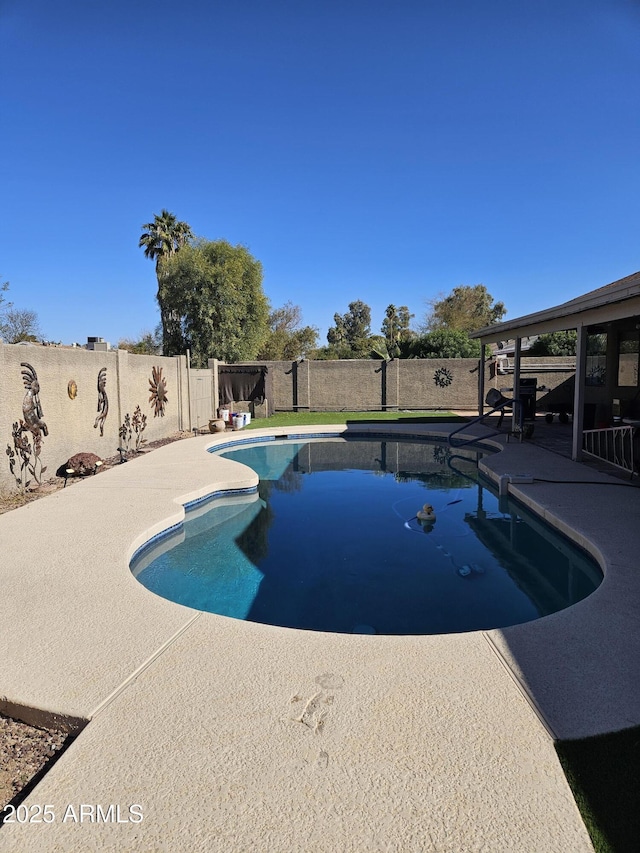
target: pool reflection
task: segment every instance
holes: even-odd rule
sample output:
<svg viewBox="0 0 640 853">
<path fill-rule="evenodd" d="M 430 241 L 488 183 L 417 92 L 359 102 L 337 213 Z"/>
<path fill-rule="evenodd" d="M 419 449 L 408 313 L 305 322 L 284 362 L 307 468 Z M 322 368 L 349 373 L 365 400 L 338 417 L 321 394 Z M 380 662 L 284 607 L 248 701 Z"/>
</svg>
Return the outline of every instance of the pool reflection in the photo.
<svg viewBox="0 0 640 853">
<path fill-rule="evenodd" d="M 217 506 L 184 525 L 184 540 L 135 571 L 139 580 L 154 592 L 193 607 L 243 619 L 310 630 L 389 634 L 432 634 L 504 627 L 544 616 L 574 604 L 596 589 L 603 575 L 591 559 L 518 505 L 501 502 L 478 480 L 476 453 L 452 454 L 445 445 L 392 440 L 306 442 L 276 442 L 225 453 L 255 469 L 261 477 L 257 499 L 232 509 Z M 426 502 L 434 507 L 435 520 L 425 525 L 415 516 Z"/>
</svg>

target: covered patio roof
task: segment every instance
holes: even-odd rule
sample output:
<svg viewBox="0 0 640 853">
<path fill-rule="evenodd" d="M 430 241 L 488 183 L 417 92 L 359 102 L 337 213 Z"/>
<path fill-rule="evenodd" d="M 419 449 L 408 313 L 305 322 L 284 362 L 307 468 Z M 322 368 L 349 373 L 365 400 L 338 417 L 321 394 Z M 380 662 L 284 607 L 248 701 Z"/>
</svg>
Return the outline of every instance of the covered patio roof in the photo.
<svg viewBox="0 0 640 853">
<path fill-rule="evenodd" d="M 480 329 L 471 333 L 470 338 L 480 339 L 483 344 L 508 339 L 516 339 L 537 334 L 541 334 L 609 322 L 640 314 L 640 271 L 611 283 L 557 306 Z"/>
<path fill-rule="evenodd" d="M 582 454 L 583 421 L 584 415 L 584 392 L 586 368 L 586 345 L 587 331 L 591 327 L 640 316 L 640 271 L 564 303 L 544 310 L 480 329 L 470 334 L 470 338 L 479 339 L 482 345 L 483 361 L 485 345 L 502 340 L 515 340 L 513 388 L 519 388 L 520 378 L 521 341 L 522 337 L 572 329 L 577 329 L 576 376 L 574 396 L 572 458 L 579 461 Z M 478 372 L 479 382 L 479 415 L 484 412 L 484 370 L 480 368 Z M 515 405 L 513 411 L 513 427 L 516 428 L 517 414 Z"/>
</svg>

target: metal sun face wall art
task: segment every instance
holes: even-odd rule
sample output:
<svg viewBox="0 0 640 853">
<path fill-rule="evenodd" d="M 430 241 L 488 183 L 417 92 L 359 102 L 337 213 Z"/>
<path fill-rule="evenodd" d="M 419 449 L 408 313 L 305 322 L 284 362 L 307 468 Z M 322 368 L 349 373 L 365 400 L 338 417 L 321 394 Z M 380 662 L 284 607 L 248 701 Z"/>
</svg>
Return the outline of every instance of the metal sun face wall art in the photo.
<svg viewBox="0 0 640 853">
<path fill-rule="evenodd" d="M 159 416 L 164 418 L 166 403 L 168 402 L 166 380 L 162 375 L 162 367 L 154 367 L 152 369 L 152 377 L 149 381 L 149 389 L 151 393 L 149 398 L 149 402 L 154 410 L 154 418 Z"/>
<path fill-rule="evenodd" d="M 434 374 L 433 378 L 434 382 L 438 387 L 443 388 L 448 386 L 452 384 L 453 380 L 453 376 L 449 369 L 443 367 L 437 369 Z"/>
</svg>

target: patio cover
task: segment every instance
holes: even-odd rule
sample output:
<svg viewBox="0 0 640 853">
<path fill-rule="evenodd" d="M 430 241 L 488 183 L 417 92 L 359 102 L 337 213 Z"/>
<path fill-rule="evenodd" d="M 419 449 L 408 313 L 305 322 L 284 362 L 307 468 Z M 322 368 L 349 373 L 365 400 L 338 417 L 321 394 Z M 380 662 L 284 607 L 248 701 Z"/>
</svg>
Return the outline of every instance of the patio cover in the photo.
<svg viewBox="0 0 640 853">
<path fill-rule="evenodd" d="M 520 344 L 522 337 L 572 329 L 577 329 L 576 376 L 574 406 L 572 459 L 578 460 L 581 454 L 583 423 L 583 412 L 586 365 L 586 337 L 588 327 L 640 315 L 640 271 L 554 307 L 480 329 L 470 334 L 471 338 L 480 340 L 482 347 L 482 364 L 484 364 L 484 348 L 487 344 L 507 339 L 515 339 L 514 366 L 514 387 L 519 387 L 520 369 Z M 479 413 L 483 414 L 484 400 L 484 369 L 478 371 L 479 381 Z"/>
</svg>

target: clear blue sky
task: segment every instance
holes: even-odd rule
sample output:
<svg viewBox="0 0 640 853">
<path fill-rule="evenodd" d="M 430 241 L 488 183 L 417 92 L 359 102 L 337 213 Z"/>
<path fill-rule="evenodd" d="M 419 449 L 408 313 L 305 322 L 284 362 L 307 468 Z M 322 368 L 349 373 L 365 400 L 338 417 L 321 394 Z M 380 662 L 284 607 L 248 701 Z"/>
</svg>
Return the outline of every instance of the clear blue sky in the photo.
<svg viewBox="0 0 640 853">
<path fill-rule="evenodd" d="M 387 304 L 406 305 L 422 320 L 427 300 L 462 284 L 483 283 L 512 317 L 554 305 L 640 269 L 640 3 L 636 0 L 244 0 L 183 0 L 182 4 L 163 0 L 0 0 L 0 273 L 17 307 L 36 309 L 46 338 L 67 343 L 98 334 L 114 343 L 157 325 L 155 268 L 137 246 L 142 226 L 164 207 L 188 222 L 198 236 L 244 244 L 264 265 L 264 290 L 275 308 L 289 300 L 301 306 L 305 323 L 319 326 L 322 344 L 335 312 L 345 313 L 349 302 L 360 298 L 372 307 L 372 330 L 378 331 Z"/>
</svg>

